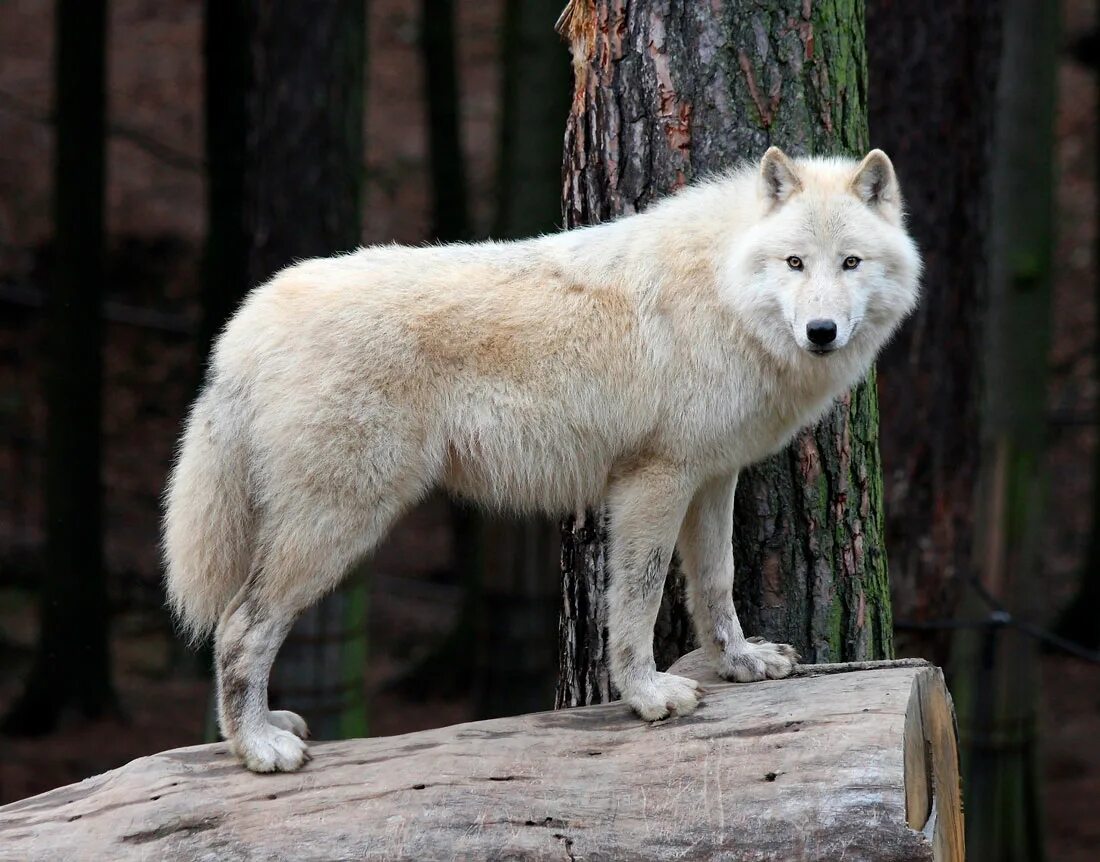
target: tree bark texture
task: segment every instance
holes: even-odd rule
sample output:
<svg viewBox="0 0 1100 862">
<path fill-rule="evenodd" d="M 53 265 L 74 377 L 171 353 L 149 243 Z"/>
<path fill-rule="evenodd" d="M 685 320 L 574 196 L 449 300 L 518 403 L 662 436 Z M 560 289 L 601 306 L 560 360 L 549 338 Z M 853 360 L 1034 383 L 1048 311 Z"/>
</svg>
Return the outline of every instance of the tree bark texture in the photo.
<svg viewBox="0 0 1100 862">
<path fill-rule="evenodd" d="M 250 58 L 245 186 L 250 281 L 254 286 L 297 260 L 354 249 L 360 242 L 360 206 L 363 178 L 363 121 L 366 21 L 364 0 L 340 0 L 319 4 L 288 0 L 249 0 Z M 281 702 L 303 712 L 314 734 L 322 738 L 365 734 L 363 667 L 365 644 L 365 573 L 360 568 L 336 592 L 305 612 L 295 625 L 275 664 L 271 684 L 273 708 Z"/>
<path fill-rule="evenodd" d="M 699 3 L 671 0 L 573 0 L 559 22 L 573 50 L 575 87 L 566 136 L 564 198 L 566 226 L 594 223 L 637 211 L 694 178 L 760 157 L 769 145 L 779 145 L 791 154 L 859 154 L 867 147 L 864 12 L 862 0 L 772 0 L 751 3 Z M 858 385 L 816 428 L 803 433 L 782 453 L 743 472 L 737 493 L 734 546 L 738 571 L 735 599 L 746 632 L 792 643 L 810 662 L 890 656 L 892 627 L 883 540 L 882 487 L 878 450 L 878 408 L 873 379 Z M 560 632 L 559 705 L 599 702 L 610 695 L 604 656 L 607 631 L 592 610 L 600 608 L 607 576 L 601 515 L 593 513 L 564 527 L 564 598 Z M 666 663 L 690 646 L 691 637 L 677 577 L 671 577 L 658 626 L 655 654 Z"/>
<path fill-rule="evenodd" d="M 949 637 L 945 633 L 905 627 L 954 616 L 963 575 L 972 570 L 973 508 L 978 463 L 982 317 L 989 277 L 990 172 L 1001 15 L 1000 0 L 870 0 L 867 9 L 867 41 L 870 73 L 869 118 L 872 144 L 889 152 L 898 172 L 907 203 L 908 225 L 923 253 L 925 268 L 920 305 L 881 357 L 878 367 L 886 505 L 886 539 L 889 550 L 893 613 L 901 622 L 898 651 L 945 661 Z"/>
<path fill-rule="evenodd" d="M 106 0 L 60 0 L 56 5 L 54 200 L 54 252 L 52 282 L 47 311 L 47 329 L 45 493 L 46 515 L 45 570 L 41 586 L 37 653 L 23 693 L 4 720 L 4 730 L 15 733 L 39 733 L 51 730 L 62 710 L 72 706 L 88 717 L 98 715 L 113 702 L 108 639 L 109 603 L 101 540 L 102 515 L 101 466 L 102 310 L 105 254 L 104 201 L 106 96 L 105 92 Z"/>
</svg>

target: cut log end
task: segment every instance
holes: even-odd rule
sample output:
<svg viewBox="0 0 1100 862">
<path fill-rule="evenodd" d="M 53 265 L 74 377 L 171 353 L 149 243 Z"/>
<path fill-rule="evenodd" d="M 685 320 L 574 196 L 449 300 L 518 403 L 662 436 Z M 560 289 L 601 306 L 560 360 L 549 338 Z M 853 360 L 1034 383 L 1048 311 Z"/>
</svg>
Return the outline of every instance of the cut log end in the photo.
<svg viewBox="0 0 1100 862">
<path fill-rule="evenodd" d="M 931 846 L 931 859 L 935 862 L 963 862 L 965 855 L 964 827 L 954 707 L 941 670 L 924 659 L 904 659 L 796 666 L 792 677 L 810 677 L 870 670 L 915 669 L 905 715 L 903 745 L 903 774 L 906 822 L 909 828 L 922 834 Z M 696 650 L 681 657 L 668 671 L 688 677 L 708 686 L 724 683 L 701 650 Z"/>
<path fill-rule="evenodd" d="M 904 774 L 907 824 L 913 829 L 922 831 L 933 843 L 933 859 L 947 862 L 962 862 L 965 858 L 965 843 L 954 709 L 941 672 L 937 667 L 915 677 L 906 714 L 904 734 Z"/>
</svg>

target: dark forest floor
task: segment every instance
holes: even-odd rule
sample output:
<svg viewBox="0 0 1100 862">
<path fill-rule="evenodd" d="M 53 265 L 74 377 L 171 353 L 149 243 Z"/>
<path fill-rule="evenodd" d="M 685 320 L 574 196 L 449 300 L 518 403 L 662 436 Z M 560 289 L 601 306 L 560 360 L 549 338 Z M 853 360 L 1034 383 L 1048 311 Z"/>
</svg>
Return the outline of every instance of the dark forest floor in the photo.
<svg viewBox="0 0 1100 862">
<path fill-rule="evenodd" d="M 173 639 L 160 603 L 156 549 L 158 500 L 180 420 L 196 371 L 186 330 L 194 321 L 204 189 L 196 165 L 201 153 L 200 5 L 186 0 L 113 0 L 110 87 L 115 130 L 138 129 L 169 145 L 179 156 L 172 165 L 151 155 L 124 135 L 115 135 L 109 148 L 112 297 L 117 311 L 107 330 L 106 449 L 107 556 L 116 610 L 113 645 L 120 714 L 92 724 L 72 723 L 46 738 L 0 741 L 0 804 L 86 777 L 151 752 L 203 740 L 209 684 Z M 33 587 L 41 535 L 40 315 L 33 301 L 48 269 L 50 127 L 41 117 L 49 100 L 50 5 L 4 4 L 0 29 L 0 299 L 0 712 L 16 695 L 34 637 Z M 465 720 L 473 713 L 468 700 L 408 700 L 385 688 L 451 625 L 458 591 L 447 577 L 452 555 L 446 508 L 435 499 L 411 515 L 377 556 L 370 617 L 372 658 L 367 680 L 373 734 L 405 732 Z M 1058 123 L 1059 238 L 1050 407 L 1069 419 L 1095 413 L 1097 401 L 1092 367 L 1096 223 L 1094 156 L 1097 147 L 1095 77 L 1067 59 L 1061 71 Z M 408 0 L 374 0 L 371 5 L 367 126 L 369 179 L 363 241 L 421 241 L 429 227 L 423 106 L 415 36 L 416 3 Z M 1062 862 L 1092 862 L 1100 851 L 1100 667 L 1049 654 L 1043 658 L 1042 719 L 1048 858 Z M 1048 472 L 1051 494 L 1046 540 L 1045 605 L 1035 612 L 1045 620 L 1072 594 L 1091 522 L 1089 482 L 1096 432 L 1089 424 L 1054 422 Z M 474 218 L 484 228 L 491 215 L 498 83 L 496 46 L 501 4 L 493 2 L 460 4 L 462 118 L 470 170 Z M 1067 44 L 1096 25 L 1096 3 L 1065 0 Z M 160 315 L 153 326 L 128 323 L 134 309 L 152 308 Z"/>
</svg>

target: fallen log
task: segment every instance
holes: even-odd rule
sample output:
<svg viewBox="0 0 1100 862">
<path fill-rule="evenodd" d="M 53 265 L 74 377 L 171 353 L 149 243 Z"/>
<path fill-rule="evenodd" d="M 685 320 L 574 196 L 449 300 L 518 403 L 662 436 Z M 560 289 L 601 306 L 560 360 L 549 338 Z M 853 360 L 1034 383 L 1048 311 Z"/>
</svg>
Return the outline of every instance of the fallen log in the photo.
<svg viewBox="0 0 1100 862">
<path fill-rule="evenodd" d="M 739 860 L 960 860 L 964 858 L 954 719 L 941 671 L 920 661 L 839 666 L 803 666 L 788 680 L 736 685 L 712 683 L 694 653 L 676 667 L 707 682 L 708 694 L 696 714 L 651 725 L 640 722 L 620 703 L 465 724 L 400 736 L 314 744 L 314 760 L 300 773 L 259 776 L 237 766 L 224 744 L 194 746 L 140 758 L 116 770 L 0 808 L 0 860 L 410 860 L 465 859 L 645 860 L 721 858 Z"/>
</svg>

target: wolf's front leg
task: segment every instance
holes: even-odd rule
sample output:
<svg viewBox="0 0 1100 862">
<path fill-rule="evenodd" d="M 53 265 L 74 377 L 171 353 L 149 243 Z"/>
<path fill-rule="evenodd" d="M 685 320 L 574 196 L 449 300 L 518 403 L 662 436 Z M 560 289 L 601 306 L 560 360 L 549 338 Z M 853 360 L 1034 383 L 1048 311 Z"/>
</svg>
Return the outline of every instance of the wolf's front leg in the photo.
<svg viewBox="0 0 1100 862">
<path fill-rule="evenodd" d="M 610 582 L 608 596 L 611 679 L 623 698 L 643 719 L 654 720 L 691 713 L 697 705 L 700 694 L 697 681 L 656 671 L 653 653 L 654 626 L 659 609 L 669 562 L 683 515 L 690 497 L 690 486 L 680 473 L 665 464 L 645 466 L 627 476 L 614 480 L 609 497 Z"/>
<path fill-rule="evenodd" d="M 687 592 L 698 643 L 706 652 L 718 673 L 725 679 L 741 682 L 787 677 L 799 658 L 791 645 L 766 642 L 759 638 L 746 639 L 736 614 L 733 601 L 734 562 L 732 548 L 733 509 L 737 478 L 735 473 L 730 476 L 713 479 L 699 489 L 688 508 L 678 544 L 687 584 Z"/>
</svg>

